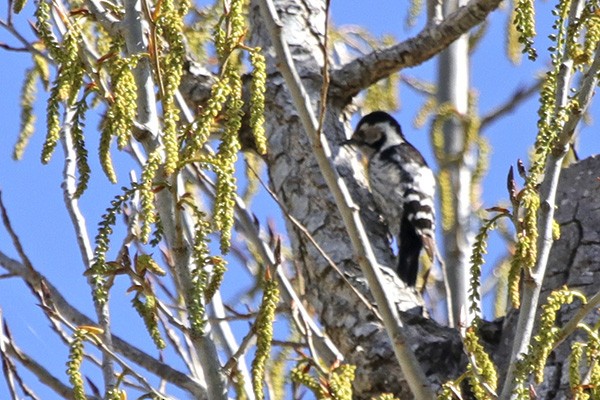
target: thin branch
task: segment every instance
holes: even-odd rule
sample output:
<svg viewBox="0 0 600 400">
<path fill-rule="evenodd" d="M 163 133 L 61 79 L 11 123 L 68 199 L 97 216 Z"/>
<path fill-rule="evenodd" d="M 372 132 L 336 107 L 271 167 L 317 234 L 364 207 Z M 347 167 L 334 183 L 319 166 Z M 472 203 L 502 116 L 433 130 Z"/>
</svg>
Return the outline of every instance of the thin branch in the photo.
<svg viewBox="0 0 600 400">
<path fill-rule="evenodd" d="M 524 101 L 528 99 L 533 95 L 537 93 L 541 86 L 543 80 L 538 80 L 536 83 L 526 88 L 517 89 L 509 99 L 508 99 L 501 105 L 492 110 L 486 115 L 481 118 L 481 122 L 480 129 L 483 130 L 489 125 L 493 123 L 498 119 L 513 111 L 516 108 Z"/>
<path fill-rule="evenodd" d="M 364 228 L 357 208 L 353 203 L 346 186 L 331 163 L 331 150 L 327 141 L 323 135 L 319 136 L 317 119 L 312 108 L 310 99 L 300 79 L 288 46 L 282 35 L 282 25 L 272 0 L 261 0 L 259 4 L 261 13 L 274 47 L 280 70 L 290 92 L 301 121 L 310 141 L 320 169 L 334 198 L 350 237 L 357 259 L 380 310 L 396 356 L 413 395 L 418 399 L 433 399 L 435 395 L 414 353 L 410 348 L 407 338 L 403 330 L 403 325 L 395 305 L 386 295 L 382 274 Z"/>
<path fill-rule="evenodd" d="M 2 193 L 0 190 L 0 211 L 2 219 L 3 225 L 7 231 L 20 258 L 22 262 L 28 269 L 33 270 L 32 264 L 30 260 L 26 254 L 22 245 L 20 239 L 16 233 L 13 228 L 2 198 Z"/>
<path fill-rule="evenodd" d="M 596 309 L 600 304 L 600 292 L 597 292 L 593 297 L 589 299 L 587 303 L 583 305 L 573 317 L 561 328 L 556 337 L 556 341 L 554 344 L 554 348 L 556 348 L 569 336 L 577 329 L 579 324 L 588 314 Z"/>
<path fill-rule="evenodd" d="M 50 62 L 49 56 L 34 47 L 32 43 L 28 40 L 18 31 L 15 28 L 12 24 L 0 19 L 0 26 L 6 30 L 20 42 L 26 50 L 28 52 L 33 55 L 41 56 Z M 3 47 L 9 50 L 18 51 L 22 51 L 21 49 L 13 46 L 8 45 L 3 43 Z"/>
<path fill-rule="evenodd" d="M 438 25 L 430 24 L 416 36 L 387 49 L 370 53 L 347 64 L 343 67 L 333 72 L 331 76 L 331 96 L 343 99 L 352 97 L 365 88 L 401 69 L 418 65 L 428 60 L 440 52 L 462 35 L 486 19 L 489 14 L 499 6 L 502 0 L 471 0 L 468 4 L 460 8 Z"/>
</svg>

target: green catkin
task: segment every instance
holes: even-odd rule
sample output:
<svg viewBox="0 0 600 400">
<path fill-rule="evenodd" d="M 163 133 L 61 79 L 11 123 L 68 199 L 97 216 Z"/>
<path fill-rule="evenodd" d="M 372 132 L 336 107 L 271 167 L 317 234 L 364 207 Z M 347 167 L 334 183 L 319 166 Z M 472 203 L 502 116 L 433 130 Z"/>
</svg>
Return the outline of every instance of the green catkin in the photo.
<svg viewBox="0 0 600 400">
<path fill-rule="evenodd" d="M 162 83 L 163 127 L 163 141 L 165 148 L 165 161 L 164 168 L 166 176 L 172 174 L 177 167 L 179 160 L 178 125 L 180 111 L 175 101 L 175 94 L 179 87 L 183 71 L 182 67 L 185 56 L 185 49 L 183 31 L 183 19 L 189 7 L 188 2 L 181 2 L 178 9 L 173 0 L 166 0 L 161 3 L 160 13 L 156 23 L 157 35 L 165 39 L 168 49 L 159 59 L 159 65 L 161 69 Z"/>
<path fill-rule="evenodd" d="M 88 108 L 87 102 L 85 96 L 85 97 L 76 104 L 70 131 L 72 138 L 73 146 L 76 156 L 76 164 L 78 172 L 78 179 L 75 191 L 72 196 L 75 198 L 79 198 L 86 191 L 91 175 L 91 170 L 88 161 L 88 152 L 85 146 L 84 136 L 83 131 L 85 115 Z"/>
<path fill-rule="evenodd" d="M 205 296 L 208 284 L 208 273 L 207 269 L 210 253 L 208 246 L 210 230 L 210 225 L 206 220 L 206 215 L 198 209 L 196 205 L 190 203 L 188 204 L 192 209 L 196 218 L 196 222 L 194 236 L 194 245 L 192 251 L 194 266 L 191 272 L 191 286 L 188 298 L 189 320 L 193 336 L 200 336 L 204 334 L 206 324 L 205 305 Z"/>
<path fill-rule="evenodd" d="M 86 400 L 87 398 L 84 387 L 83 377 L 80 370 L 84 357 L 84 340 L 88 339 L 98 341 L 97 335 L 103 333 L 102 329 L 92 326 L 81 326 L 76 328 L 69 345 L 69 355 L 66 372 L 73 387 L 73 398 L 76 400 Z"/>
<path fill-rule="evenodd" d="M 154 181 L 161 164 L 161 159 L 160 148 L 152 152 L 149 156 L 143 170 L 141 180 L 141 184 L 139 187 L 140 202 L 141 206 L 140 213 L 143 218 L 142 225 L 140 232 L 140 241 L 147 244 L 151 231 L 151 227 L 156 221 L 154 198 L 155 200 Z"/>
<path fill-rule="evenodd" d="M 83 342 L 85 338 L 86 334 L 84 330 L 78 329 L 74 333 L 69 348 L 69 360 L 67 363 L 67 373 L 70 382 L 73 387 L 73 396 L 75 400 L 86 400 L 87 398 L 86 394 L 85 394 L 83 378 L 80 370 L 84 355 L 84 346 Z"/>
<path fill-rule="evenodd" d="M 267 361 L 270 356 L 271 347 L 271 343 L 273 336 L 273 324 L 275 317 L 276 308 L 279 300 L 279 290 L 275 280 L 268 276 L 264 283 L 263 299 L 258 314 L 255 324 L 255 330 L 257 338 L 256 353 L 251 367 L 253 388 L 256 399 L 260 400 L 264 399 L 264 394 L 263 385 L 265 374 L 265 366 Z"/>
<path fill-rule="evenodd" d="M 519 33 L 518 41 L 523 45 L 523 53 L 527 54 L 529 59 L 534 61 L 537 57 L 537 53 L 533 45 L 533 40 L 536 35 L 534 3 L 533 0 L 517 0 L 514 11 L 514 17 L 513 21 L 515 28 Z"/>
<path fill-rule="evenodd" d="M 229 70 L 229 77 L 231 90 L 230 97 L 227 104 L 225 129 L 224 129 L 221 142 L 216 159 L 215 171 L 217 174 L 217 183 L 215 203 L 213 216 L 216 229 L 220 231 L 221 237 L 220 245 L 223 255 L 229 251 L 231 240 L 231 232 L 234 221 L 234 215 L 235 201 L 237 185 L 235 175 L 235 164 L 240 147 L 238 137 L 238 133 L 242 124 L 243 106 L 242 95 L 242 81 L 235 71 Z"/>
<path fill-rule="evenodd" d="M 264 155 L 267 151 L 267 143 L 264 126 L 265 99 L 266 81 L 266 62 L 264 57 L 260 52 L 261 48 L 256 48 L 249 53 L 250 57 L 250 61 L 253 67 L 251 87 L 250 108 L 250 124 L 254 137 L 257 154 Z"/>
<path fill-rule="evenodd" d="M 130 138 L 134 120 L 136 116 L 137 104 L 137 88 L 134 76 L 132 71 L 137 64 L 138 58 L 131 58 L 127 59 L 119 58 L 111 62 L 109 70 L 112 89 L 112 101 L 106 115 L 103 126 L 103 136 L 109 138 L 115 136 L 117 139 L 117 147 L 121 150 L 127 146 Z"/>
<path fill-rule="evenodd" d="M 464 341 L 466 351 L 474 358 L 476 365 L 469 364 L 470 374 L 469 382 L 473 393 L 478 400 L 491 400 L 492 398 L 489 392 L 488 388 L 495 392 L 497 385 L 497 373 L 496 368 L 491 359 L 481 344 L 475 327 L 471 327 L 466 330 Z"/>
<path fill-rule="evenodd" d="M 98 232 L 95 239 L 94 259 L 89 270 L 89 274 L 93 287 L 93 297 L 100 305 L 104 304 L 108 299 L 108 289 L 106 286 L 106 281 L 108 270 L 106 259 L 106 254 L 108 251 L 110 243 L 110 236 L 113 231 L 112 227 L 116 224 L 116 216 L 121 213 L 124 205 L 137 191 L 137 185 L 132 188 L 122 188 L 123 194 L 117 196 L 111 202 L 111 207 L 108 208 L 99 223 Z"/>
<path fill-rule="evenodd" d="M 143 294 L 138 292 L 132 300 L 132 304 L 138 313 L 142 318 L 147 329 L 156 347 L 160 350 L 165 349 L 166 344 L 160 332 L 158 325 L 158 313 L 155 295 L 149 291 L 145 291 Z M 141 299 L 142 295 L 145 299 L 145 301 Z"/>
<path fill-rule="evenodd" d="M 29 141 L 34 132 L 36 117 L 33 111 L 33 108 L 36 97 L 37 91 L 36 83 L 41 74 L 39 72 L 34 66 L 26 71 L 25 77 L 21 91 L 21 99 L 20 103 L 21 107 L 20 124 L 20 129 L 18 138 L 13 150 L 12 156 L 14 160 L 20 160 Z"/>
</svg>

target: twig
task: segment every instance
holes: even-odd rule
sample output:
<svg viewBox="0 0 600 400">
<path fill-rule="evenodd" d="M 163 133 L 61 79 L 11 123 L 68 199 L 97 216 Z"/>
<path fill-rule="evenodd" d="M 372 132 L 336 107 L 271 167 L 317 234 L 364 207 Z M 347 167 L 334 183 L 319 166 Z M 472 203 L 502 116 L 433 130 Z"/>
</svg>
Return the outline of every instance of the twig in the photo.
<svg viewBox="0 0 600 400">
<path fill-rule="evenodd" d="M 413 395 L 418 399 L 433 399 L 435 396 L 414 353 L 410 348 L 396 306 L 386 295 L 382 275 L 360 218 L 357 207 L 353 203 L 346 186 L 331 163 L 331 150 L 325 137 L 319 136 L 318 123 L 313 111 L 310 99 L 300 79 L 288 46 L 282 35 L 282 25 L 272 0 L 262 0 L 259 2 L 261 14 L 268 30 L 278 61 L 278 65 L 289 90 L 303 126 L 312 145 L 319 167 L 334 198 L 350 237 L 357 259 L 380 310 L 396 356 Z"/>
<path fill-rule="evenodd" d="M 22 262 L 28 269 L 33 270 L 32 264 L 30 260 L 26 254 L 22 245 L 20 239 L 16 233 L 13 228 L 2 198 L 2 193 L 0 190 L 0 210 L 2 218 L 3 224 L 8 233 L 19 256 Z"/>
<path fill-rule="evenodd" d="M 523 88 L 516 90 L 510 98 L 501 105 L 490 111 L 488 114 L 481 118 L 480 129 L 481 131 L 498 119 L 511 112 L 522 102 L 526 100 L 536 93 L 537 93 L 541 86 L 542 82 L 540 79 L 539 81 L 527 88 Z"/>
<path fill-rule="evenodd" d="M 582 306 L 582 307 L 560 330 L 557 334 L 555 343 L 554 344 L 554 348 L 556 348 L 569 336 L 577 329 L 580 322 L 591 312 L 597 308 L 600 303 L 600 292 L 598 292 L 588 300 L 588 302 Z"/>
</svg>

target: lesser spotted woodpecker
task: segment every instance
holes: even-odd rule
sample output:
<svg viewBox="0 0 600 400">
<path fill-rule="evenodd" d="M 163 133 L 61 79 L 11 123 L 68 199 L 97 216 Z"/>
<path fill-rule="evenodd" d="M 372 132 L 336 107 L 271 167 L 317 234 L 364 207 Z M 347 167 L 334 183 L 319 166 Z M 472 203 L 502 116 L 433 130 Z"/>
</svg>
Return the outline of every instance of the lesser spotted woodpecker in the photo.
<svg viewBox="0 0 600 400">
<path fill-rule="evenodd" d="M 434 235 L 435 225 L 434 197 L 435 191 L 435 180 L 434 175 L 421 154 L 405 139 L 399 123 L 386 112 L 376 111 L 365 116 L 360 120 L 352 137 L 346 144 L 355 144 L 368 161 L 368 176 L 370 188 L 379 211 L 387 223 L 390 233 L 396 238 L 398 246 L 398 275 L 408 286 L 415 287 L 418 270 L 420 253 L 423 248 L 432 261 L 437 254 Z"/>
</svg>

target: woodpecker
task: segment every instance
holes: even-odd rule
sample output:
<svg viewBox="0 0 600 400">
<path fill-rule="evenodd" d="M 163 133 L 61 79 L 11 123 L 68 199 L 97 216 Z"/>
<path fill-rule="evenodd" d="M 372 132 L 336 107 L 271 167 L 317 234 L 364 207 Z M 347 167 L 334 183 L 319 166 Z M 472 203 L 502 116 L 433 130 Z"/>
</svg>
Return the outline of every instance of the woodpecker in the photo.
<svg viewBox="0 0 600 400">
<path fill-rule="evenodd" d="M 404 136 L 400 124 L 388 113 L 381 111 L 375 111 L 363 117 L 359 122 L 353 135 L 345 144 L 355 145 L 368 160 L 368 177 L 370 188 L 379 211 L 387 223 L 390 233 L 397 239 L 398 251 L 398 263 L 397 272 L 400 278 L 410 287 L 414 287 L 418 272 L 420 251 L 424 248 L 432 262 L 437 254 L 434 232 L 435 228 L 435 212 L 434 208 L 435 180 L 434 175 L 419 151 L 408 142 Z"/>
</svg>

